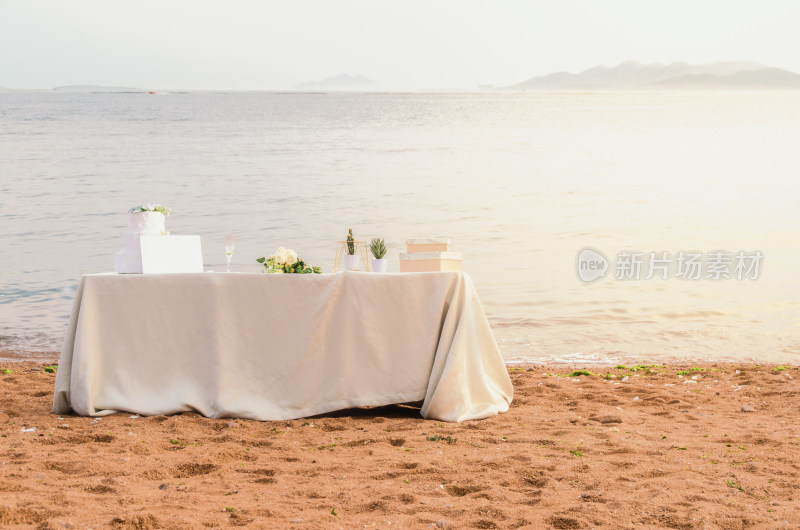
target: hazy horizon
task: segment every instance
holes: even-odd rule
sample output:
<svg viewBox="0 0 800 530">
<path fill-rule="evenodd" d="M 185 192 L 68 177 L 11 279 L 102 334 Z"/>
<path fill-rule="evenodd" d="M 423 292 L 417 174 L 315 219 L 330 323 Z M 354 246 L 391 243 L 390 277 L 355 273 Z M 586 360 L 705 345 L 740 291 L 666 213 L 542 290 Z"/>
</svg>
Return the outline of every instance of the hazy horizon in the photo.
<svg viewBox="0 0 800 530">
<path fill-rule="evenodd" d="M 217 3 L 177 1 L 167 4 L 151 1 L 123 4 L 86 0 L 64 3 L 48 0 L 19 3 L 0 0 L 0 87 L 12 89 L 46 89 L 74 85 L 114 86 L 169 90 L 267 91 L 291 89 L 294 85 L 318 81 L 344 73 L 363 76 L 377 83 L 380 90 L 473 90 L 480 85 L 509 86 L 553 72 L 579 72 L 598 65 L 613 66 L 629 60 L 645 63 L 674 63 L 755 62 L 800 73 L 800 36 L 792 26 L 800 17 L 800 4 L 787 1 L 748 5 L 678 2 L 658 11 L 650 5 L 619 1 L 607 3 L 573 2 L 542 7 L 520 2 L 505 2 L 488 8 L 483 3 L 446 1 L 431 4 L 414 1 L 395 5 L 353 1 L 293 4 L 250 2 L 221 6 Z"/>
</svg>

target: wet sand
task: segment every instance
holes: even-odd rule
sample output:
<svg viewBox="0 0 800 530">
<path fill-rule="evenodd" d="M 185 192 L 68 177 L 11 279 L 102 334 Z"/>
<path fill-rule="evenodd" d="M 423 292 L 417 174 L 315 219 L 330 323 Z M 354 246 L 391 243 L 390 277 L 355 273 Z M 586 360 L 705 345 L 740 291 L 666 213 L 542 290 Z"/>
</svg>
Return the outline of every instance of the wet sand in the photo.
<svg viewBox="0 0 800 530">
<path fill-rule="evenodd" d="M 408 405 L 349 410 L 308 419 L 274 422 L 205 418 L 193 413 L 153 417 L 118 414 L 100 419 L 51 414 L 54 376 L 40 362 L 0 363 L 0 528 L 185 528 L 243 526 L 258 528 L 773 528 L 800 527 L 800 372 L 796 366 L 712 364 L 637 368 L 589 367 L 596 375 L 567 376 L 581 366 L 510 366 L 516 397 L 508 413 L 482 421 L 448 424 L 419 418 L 419 409 Z"/>
</svg>

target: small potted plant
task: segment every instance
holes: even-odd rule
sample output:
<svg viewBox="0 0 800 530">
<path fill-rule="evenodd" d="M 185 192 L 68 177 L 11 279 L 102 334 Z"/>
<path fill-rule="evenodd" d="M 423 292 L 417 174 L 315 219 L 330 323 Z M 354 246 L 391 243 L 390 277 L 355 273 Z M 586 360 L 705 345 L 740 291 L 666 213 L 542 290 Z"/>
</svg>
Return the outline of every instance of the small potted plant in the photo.
<svg viewBox="0 0 800 530">
<path fill-rule="evenodd" d="M 355 253 L 355 242 L 353 234 L 352 229 L 349 229 L 347 240 L 347 248 L 346 253 L 344 257 L 344 270 L 358 270 L 358 257 Z"/>
<path fill-rule="evenodd" d="M 370 250 L 373 256 L 371 263 L 373 272 L 385 273 L 387 268 L 387 260 L 383 257 L 386 255 L 387 249 L 384 239 L 372 238 L 370 245 Z"/>
</svg>

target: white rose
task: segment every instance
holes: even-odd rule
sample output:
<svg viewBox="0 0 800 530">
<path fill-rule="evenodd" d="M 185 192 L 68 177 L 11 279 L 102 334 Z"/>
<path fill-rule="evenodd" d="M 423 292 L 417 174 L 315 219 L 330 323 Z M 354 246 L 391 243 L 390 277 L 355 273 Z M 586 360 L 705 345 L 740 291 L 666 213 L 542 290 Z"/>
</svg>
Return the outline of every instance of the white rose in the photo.
<svg viewBox="0 0 800 530">
<path fill-rule="evenodd" d="M 291 250 L 287 250 L 285 263 L 292 265 L 298 261 L 298 257 L 296 252 L 295 251 L 290 249 Z"/>
<path fill-rule="evenodd" d="M 286 261 L 286 250 L 284 247 L 280 247 L 276 250 L 275 255 L 275 259 L 276 263 L 280 264 L 284 264 Z"/>
</svg>

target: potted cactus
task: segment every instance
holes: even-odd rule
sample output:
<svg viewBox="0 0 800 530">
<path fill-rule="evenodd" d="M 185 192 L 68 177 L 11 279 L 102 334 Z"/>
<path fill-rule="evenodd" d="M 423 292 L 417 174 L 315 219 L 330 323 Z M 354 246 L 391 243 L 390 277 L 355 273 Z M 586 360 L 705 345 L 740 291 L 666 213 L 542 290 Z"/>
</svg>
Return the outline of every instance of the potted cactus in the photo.
<svg viewBox="0 0 800 530">
<path fill-rule="evenodd" d="M 358 257 L 355 253 L 355 240 L 353 234 L 352 229 L 349 229 L 347 238 L 346 243 L 347 248 L 344 257 L 344 270 L 358 270 Z"/>
<path fill-rule="evenodd" d="M 378 272 L 382 273 L 386 272 L 387 264 L 387 260 L 383 257 L 386 255 L 387 249 L 384 239 L 372 238 L 370 245 L 370 250 L 373 256 L 371 263 L 373 272 Z"/>
</svg>

